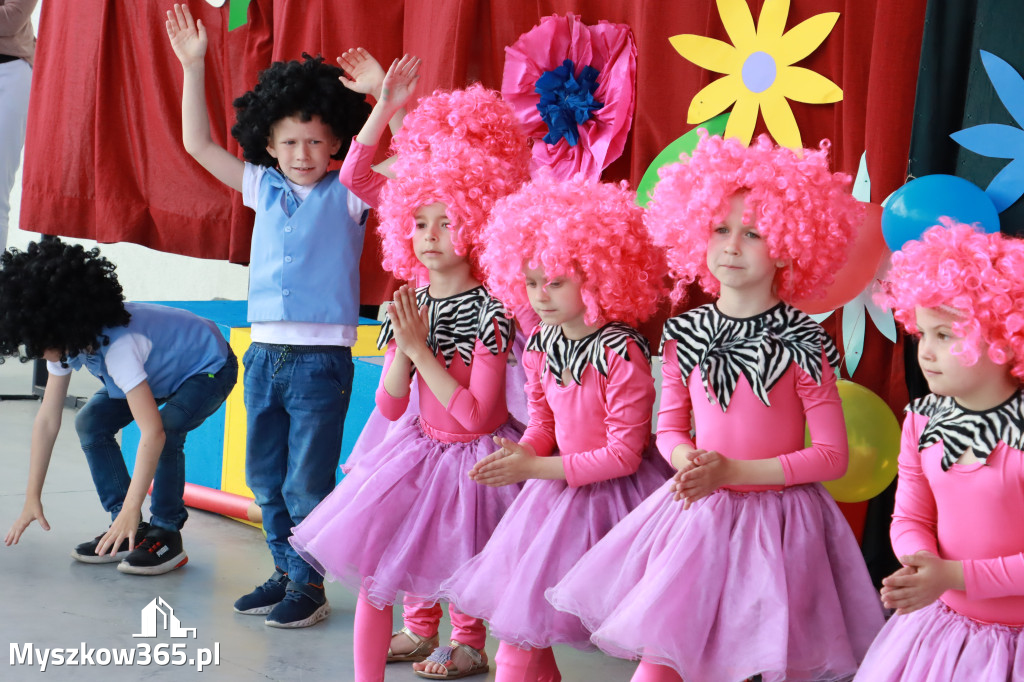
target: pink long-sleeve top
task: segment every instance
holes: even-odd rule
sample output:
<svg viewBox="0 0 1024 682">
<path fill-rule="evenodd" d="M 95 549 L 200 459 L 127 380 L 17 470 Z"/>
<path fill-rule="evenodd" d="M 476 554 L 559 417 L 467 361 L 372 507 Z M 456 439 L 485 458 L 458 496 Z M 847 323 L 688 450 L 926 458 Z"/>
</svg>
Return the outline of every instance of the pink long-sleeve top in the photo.
<svg viewBox="0 0 1024 682">
<path fill-rule="evenodd" d="M 942 601 L 957 612 L 976 620 L 1018 626 L 1024 624 L 1024 457 L 1019 440 L 1024 420 L 1024 403 L 1019 392 L 1001 407 L 1006 418 L 994 420 L 988 427 L 968 429 L 973 436 L 986 429 L 996 435 L 994 447 L 973 448 L 975 453 L 991 452 L 981 461 L 962 464 L 956 462 L 964 448 L 951 448 L 953 462 L 944 471 L 942 461 L 946 443 L 940 440 L 922 448 L 920 442 L 928 422 L 941 416 L 985 416 L 958 408 L 951 398 L 941 399 L 931 396 L 912 404 L 904 421 L 898 466 L 899 474 L 891 532 L 892 545 L 897 556 L 909 555 L 925 549 L 944 559 L 963 561 L 965 590 L 949 590 L 940 597 Z M 958 415 L 940 407 L 942 402 L 963 414 Z M 1000 436 L 1015 443 L 1015 447 L 1007 444 Z M 999 426 L 1013 425 L 1014 431 Z"/>
<path fill-rule="evenodd" d="M 783 304 L 752 318 L 729 318 L 709 304 L 666 322 L 663 352 L 663 381 L 656 440 L 661 453 L 669 462 L 674 448 L 682 444 L 718 453 L 733 459 L 749 460 L 779 457 L 787 486 L 839 478 L 845 473 L 848 460 L 846 428 L 832 363 L 839 360 L 834 345 L 818 324 L 796 309 Z M 739 491 L 779 489 L 785 486 L 730 486 Z M 805 423 L 811 437 L 811 447 L 805 446 Z"/>
<path fill-rule="evenodd" d="M 429 296 L 427 286 L 417 290 L 417 304 L 427 307 L 429 324 L 428 345 L 459 385 L 447 405 L 442 404 L 423 381 L 418 381 L 420 418 L 426 432 L 437 439 L 451 442 L 468 440 L 492 433 L 509 419 L 505 396 L 506 364 L 513 334 L 512 324 L 500 302 L 492 298 L 482 286 L 452 297 L 436 299 Z M 409 394 L 399 397 L 390 395 L 382 383 L 393 361 L 396 350 L 390 327 L 390 321 L 386 319 L 378 343 L 387 346 L 382 380 L 376 392 L 376 404 L 385 418 L 394 421 L 402 417 L 409 405 Z"/>
<path fill-rule="evenodd" d="M 354 194 L 372 208 L 379 208 L 380 194 L 388 178 L 381 174 L 374 171 L 372 167 L 373 161 L 377 151 L 377 145 L 363 145 L 353 138 L 339 173 L 339 181 Z"/>
<path fill-rule="evenodd" d="M 530 422 L 520 443 L 530 445 L 539 456 L 549 456 L 557 450 L 563 460 L 567 484 L 576 487 L 629 475 L 637 471 L 650 436 L 655 391 L 646 339 L 633 329 L 618 323 L 611 323 L 583 340 L 571 341 L 562 336 L 560 327 L 540 325 L 531 336 L 523 359 L 527 380 L 526 388 L 529 404 Z M 563 385 L 560 379 L 563 370 L 572 377 Z"/>
</svg>

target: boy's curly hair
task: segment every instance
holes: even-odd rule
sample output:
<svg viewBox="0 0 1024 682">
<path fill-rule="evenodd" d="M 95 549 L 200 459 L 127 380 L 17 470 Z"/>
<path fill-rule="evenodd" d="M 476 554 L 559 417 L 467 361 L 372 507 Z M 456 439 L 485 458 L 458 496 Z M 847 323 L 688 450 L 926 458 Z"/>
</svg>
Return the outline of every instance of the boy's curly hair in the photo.
<svg viewBox="0 0 1024 682">
<path fill-rule="evenodd" d="M 54 238 L 30 243 L 24 252 L 12 247 L 0 255 L 0 357 L 20 355 L 20 346 L 24 345 L 27 358 L 40 358 L 46 350 L 56 349 L 72 357 L 85 350 L 109 342 L 102 333 L 103 329 L 127 325 L 131 316 L 124 307 L 124 295 L 115 273 L 115 265 L 100 255 L 97 248 L 87 250 L 79 244 L 70 244 Z"/>
<path fill-rule="evenodd" d="M 910 240 L 892 256 L 892 266 L 876 297 L 879 302 L 892 308 L 895 316 L 909 332 L 917 332 L 916 307 L 934 308 L 951 315 L 953 333 L 963 338 L 962 346 L 955 351 L 966 366 L 974 365 L 986 346 L 988 356 L 994 363 L 1005 365 L 1018 380 L 1024 379 L 1024 241 L 997 233 L 987 234 L 947 217 L 940 217 L 940 225 L 929 228 L 919 240 Z"/>
<path fill-rule="evenodd" d="M 274 167 L 278 163 L 266 150 L 274 123 L 292 115 L 306 123 L 316 115 L 330 128 L 341 143 L 339 150 L 331 158 L 342 160 L 349 149 L 351 137 L 357 134 L 368 117 L 371 108 L 363 95 L 346 89 L 338 79 L 343 73 L 340 68 L 325 63 L 322 56 L 312 57 L 303 52 L 303 61 L 275 62 L 260 73 L 255 87 L 235 100 L 236 123 L 230 131 L 242 148 L 246 160 L 259 166 Z"/>
<path fill-rule="evenodd" d="M 645 217 L 655 242 L 667 249 L 669 265 L 678 281 L 672 296 L 677 301 L 685 297 L 686 285 L 696 280 L 708 294 L 717 295 L 721 286 L 708 269 L 706 255 L 711 230 L 729 214 L 731 195 L 746 191 L 744 221 L 755 221 L 757 231 L 765 238 L 771 258 L 789 261 L 789 266 L 781 268 L 776 279 L 777 295 L 787 302 L 821 296 L 847 258 L 848 247 L 863 216 L 863 207 L 848 191 L 851 179 L 847 174 L 830 172 L 828 161 L 829 142 L 823 141 L 818 149 L 793 150 L 777 146 L 764 134 L 748 147 L 735 138 L 710 137 L 702 131 L 702 138 L 690 156 L 662 169 Z"/>
<path fill-rule="evenodd" d="M 569 180 L 557 180 L 545 169 L 541 169 L 537 177 L 517 192 L 497 201 L 484 231 L 482 262 L 487 274 L 486 287 L 512 310 L 530 309 L 524 279 L 523 267 L 543 268 L 546 278 L 567 277 L 579 282 L 586 311 L 583 319 L 588 325 L 599 326 L 611 321 L 619 321 L 634 326 L 650 318 L 666 290 L 664 283 L 667 268 L 662 250 L 653 245 L 642 220 L 643 212 L 626 184 L 599 183 L 579 175 Z"/>
</svg>

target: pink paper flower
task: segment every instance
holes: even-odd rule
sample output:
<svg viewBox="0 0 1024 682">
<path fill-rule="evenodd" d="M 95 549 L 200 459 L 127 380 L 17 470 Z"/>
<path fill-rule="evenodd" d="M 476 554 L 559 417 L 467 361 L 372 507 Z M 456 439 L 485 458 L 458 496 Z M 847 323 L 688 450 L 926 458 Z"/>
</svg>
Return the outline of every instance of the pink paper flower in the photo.
<svg viewBox="0 0 1024 682">
<path fill-rule="evenodd" d="M 507 48 L 501 95 L 515 109 L 516 116 L 533 142 L 533 170 L 546 165 L 557 179 L 567 179 L 580 172 L 589 178 L 598 179 L 605 168 L 621 155 L 630 129 L 635 105 L 634 87 L 635 81 L 636 48 L 629 26 L 601 21 L 595 26 L 586 26 L 573 14 L 549 16 Z M 544 94 L 543 115 L 538 106 L 541 102 L 538 81 Z M 568 59 L 573 70 L 572 74 L 565 73 Z M 591 87 L 596 70 L 596 90 Z M 549 144 L 544 137 L 557 142 Z M 581 89 L 579 83 L 590 85 Z"/>
</svg>

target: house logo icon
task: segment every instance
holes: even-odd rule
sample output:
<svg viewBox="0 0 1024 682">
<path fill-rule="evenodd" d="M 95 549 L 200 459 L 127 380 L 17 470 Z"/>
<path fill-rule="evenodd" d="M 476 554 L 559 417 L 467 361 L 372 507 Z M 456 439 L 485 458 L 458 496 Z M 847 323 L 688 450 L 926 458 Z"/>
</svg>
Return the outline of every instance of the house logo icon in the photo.
<svg viewBox="0 0 1024 682">
<path fill-rule="evenodd" d="M 173 609 L 162 597 L 158 596 L 149 602 L 141 611 L 141 633 L 133 634 L 133 638 L 152 638 L 157 636 L 158 631 L 166 631 L 171 638 L 187 638 L 191 632 L 191 638 L 196 639 L 196 628 L 184 628 L 177 617 L 173 614 Z"/>
</svg>

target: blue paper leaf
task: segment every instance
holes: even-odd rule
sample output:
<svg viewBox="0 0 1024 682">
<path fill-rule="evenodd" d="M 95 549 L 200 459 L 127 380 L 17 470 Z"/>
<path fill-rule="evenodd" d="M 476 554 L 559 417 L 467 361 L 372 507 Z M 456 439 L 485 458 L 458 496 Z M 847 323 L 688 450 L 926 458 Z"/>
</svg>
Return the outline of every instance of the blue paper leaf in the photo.
<svg viewBox="0 0 1024 682">
<path fill-rule="evenodd" d="M 895 343 L 897 339 L 897 331 L 895 321 L 891 310 L 878 306 L 872 299 L 864 306 L 870 318 L 880 333 L 891 342 Z"/>
<path fill-rule="evenodd" d="M 1016 202 L 1024 193 L 1024 154 L 1007 165 L 998 173 L 985 190 L 987 196 L 992 200 L 997 212 L 1001 212 Z"/>
<path fill-rule="evenodd" d="M 864 202 L 870 202 L 870 178 L 868 172 L 866 158 L 866 151 L 861 156 L 856 177 L 853 184 L 851 194 L 858 200 Z"/>
<path fill-rule="evenodd" d="M 865 330 L 865 313 L 864 298 L 866 292 L 862 292 L 852 301 L 844 306 L 843 310 L 842 331 L 843 346 L 848 374 L 852 377 L 856 370 L 863 355 Z"/>
<path fill-rule="evenodd" d="M 962 146 L 980 155 L 993 158 L 1011 159 L 1024 157 L 1024 130 L 1001 124 L 983 124 L 952 133 L 951 137 Z"/>
<path fill-rule="evenodd" d="M 1004 106 L 1019 126 L 1024 127 L 1024 78 L 1007 62 L 991 53 L 981 50 L 980 55 L 987 74 Z"/>
</svg>

